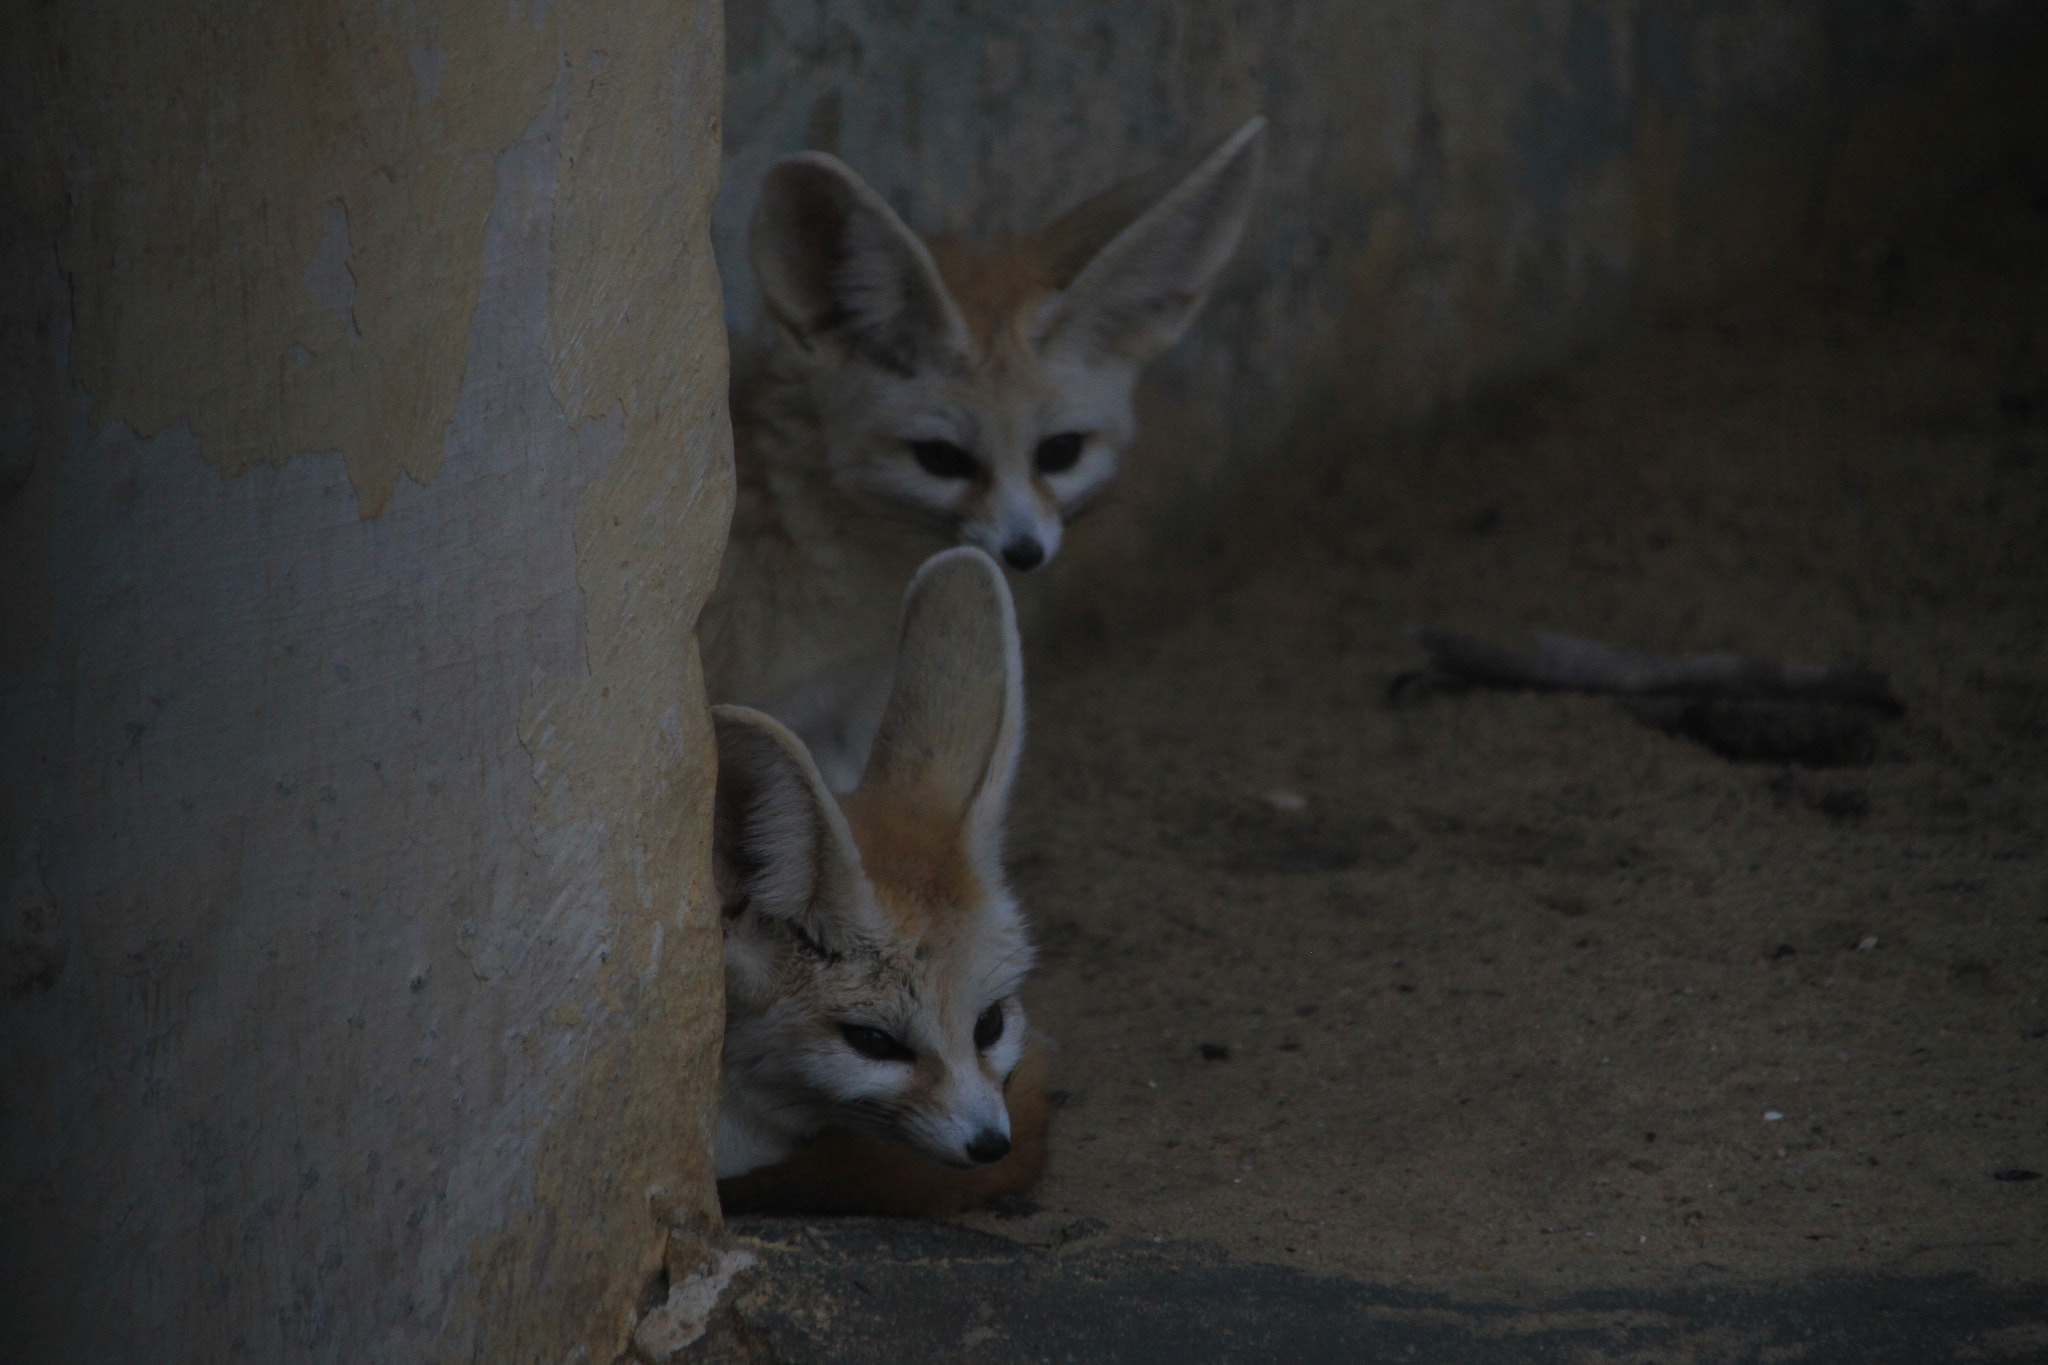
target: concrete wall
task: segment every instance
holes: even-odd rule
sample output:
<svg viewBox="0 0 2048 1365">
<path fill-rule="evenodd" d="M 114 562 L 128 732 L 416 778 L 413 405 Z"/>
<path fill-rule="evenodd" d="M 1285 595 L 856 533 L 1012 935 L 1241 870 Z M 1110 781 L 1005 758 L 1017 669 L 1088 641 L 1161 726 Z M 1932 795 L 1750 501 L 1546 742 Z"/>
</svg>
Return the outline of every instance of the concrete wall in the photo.
<svg viewBox="0 0 2048 1365">
<path fill-rule="evenodd" d="M 758 320 L 743 235 L 765 167 L 784 152 L 814 146 L 845 157 L 921 230 L 1014 232 L 1259 110 L 1272 118 L 1268 201 L 1204 322 L 1155 372 L 1143 406 L 1148 432 L 1119 505 L 1078 528 L 1053 585 L 1100 583 L 1103 558 L 1169 559 L 1236 479 L 1326 453 L 1358 452 L 1375 432 L 1545 368 L 1617 331 L 1633 309 L 1711 295 L 1806 244 L 1879 237 L 1891 220 L 1994 165 L 2026 131 L 2048 128 L 2048 10 L 2033 0 L 1149 0 L 1106 6 L 1050 0 L 729 0 L 726 183 L 715 229 L 733 326 L 746 334 Z"/>
<path fill-rule="evenodd" d="M 0 415 L 0 1232 L 8 1360 L 611 1361 L 626 1345 L 631 1310 L 664 1265 L 687 1274 L 716 1222 L 708 1165 L 720 1003 L 716 917 L 707 864 L 712 752 L 690 632 L 714 574 L 730 502 L 724 340 L 707 226 L 718 170 L 721 16 L 716 0 L 598 0 L 592 4 L 173 0 L 145 6 L 65 0 L 11 15 L 0 123 L 10 182 L 0 240 Z"/>
</svg>

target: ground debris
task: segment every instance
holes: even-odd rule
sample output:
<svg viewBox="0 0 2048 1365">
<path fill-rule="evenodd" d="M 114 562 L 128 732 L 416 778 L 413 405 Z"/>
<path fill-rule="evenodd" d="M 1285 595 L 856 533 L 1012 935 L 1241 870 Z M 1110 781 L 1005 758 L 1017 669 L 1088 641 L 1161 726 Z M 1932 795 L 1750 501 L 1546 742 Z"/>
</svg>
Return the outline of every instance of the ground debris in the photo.
<svg viewBox="0 0 2048 1365">
<path fill-rule="evenodd" d="M 1427 668 L 1396 678 L 1390 692 L 1397 701 L 1414 689 L 1457 690 L 1476 686 L 1523 690 L 1568 691 L 1636 697 L 1817 702 L 1864 708 L 1892 717 L 1905 714 L 1884 673 L 1860 667 L 1801 665 L 1731 654 L 1668 657 L 1637 652 L 1574 636 L 1537 632 L 1531 652 L 1517 653 L 1471 635 L 1439 627 L 1418 626 L 1410 632 L 1433 656 Z"/>
<path fill-rule="evenodd" d="M 1521 654 L 1461 632 L 1425 626 L 1411 632 L 1433 655 L 1427 667 L 1397 676 L 1389 686 L 1389 701 L 1398 706 L 1434 693 L 1456 693 L 1476 688 L 1575 692 L 1623 697 L 1635 719 L 1665 733 L 1690 739 L 1733 761 L 1793 764 L 1813 768 L 1865 765 L 1875 760 L 1880 749 L 1874 717 L 1896 718 L 1905 712 L 1883 673 L 1859 667 L 1799 665 L 1726 653 L 1674 658 L 1636 652 L 1572 636 L 1537 633 L 1532 651 Z M 1827 812 L 1834 818 L 1853 819 L 1864 813 L 1852 805 Z"/>
</svg>

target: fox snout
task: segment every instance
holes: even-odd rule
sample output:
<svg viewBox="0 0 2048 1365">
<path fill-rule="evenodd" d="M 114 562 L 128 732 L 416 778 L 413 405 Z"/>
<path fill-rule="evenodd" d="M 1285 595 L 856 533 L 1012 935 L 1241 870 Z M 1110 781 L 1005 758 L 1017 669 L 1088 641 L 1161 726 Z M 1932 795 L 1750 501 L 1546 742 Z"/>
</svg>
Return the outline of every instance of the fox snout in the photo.
<svg viewBox="0 0 2048 1365">
<path fill-rule="evenodd" d="M 962 521 L 959 534 L 962 542 L 982 549 L 1015 571 L 1032 572 L 1051 560 L 1060 548 L 1064 533 L 1063 519 L 1058 509 L 1045 507 L 1039 497 L 1031 495 L 997 500 L 990 513 Z"/>
<path fill-rule="evenodd" d="M 980 1131 L 966 1149 L 966 1153 L 970 1160 L 978 1164 L 988 1164 L 1007 1156 L 1011 1148 L 1011 1142 L 1008 1133 L 991 1128 Z"/>
<path fill-rule="evenodd" d="M 1007 1109 L 999 1093 L 994 1095 L 992 1111 L 941 1116 L 937 1123 L 913 1125 L 913 1131 L 903 1134 L 913 1146 L 946 1165 L 963 1169 L 986 1165 L 1001 1159 L 1009 1153 L 1012 1143 Z"/>
<path fill-rule="evenodd" d="M 1040 540 L 1025 534 L 1003 545 L 1002 557 L 1011 567 L 1021 571 L 1029 571 L 1039 566 L 1048 557 Z"/>
</svg>

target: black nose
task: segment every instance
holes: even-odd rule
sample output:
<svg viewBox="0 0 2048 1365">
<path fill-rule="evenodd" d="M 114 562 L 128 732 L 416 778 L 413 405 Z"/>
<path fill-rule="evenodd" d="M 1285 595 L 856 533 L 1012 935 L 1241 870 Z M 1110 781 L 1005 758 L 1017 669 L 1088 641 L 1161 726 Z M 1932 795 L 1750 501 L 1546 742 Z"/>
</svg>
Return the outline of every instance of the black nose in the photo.
<svg viewBox="0 0 2048 1365">
<path fill-rule="evenodd" d="M 978 1133 L 965 1150 L 969 1158 L 979 1164 L 986 1164 L 999 1160 L 1008 1154 L 1011 1149 L 1010 1139 L 998 1130 L 987 1128 Z"/>
<path fill-rule="evenodd" d="M 1003 558 L 1012 567 L 1021 571 L 1033 570 L 1045 560 L 1045 554 L 1042 546 L 1036 539 L 1026 536 L 1011 542 L 1003 548 Z"/>
</svg>

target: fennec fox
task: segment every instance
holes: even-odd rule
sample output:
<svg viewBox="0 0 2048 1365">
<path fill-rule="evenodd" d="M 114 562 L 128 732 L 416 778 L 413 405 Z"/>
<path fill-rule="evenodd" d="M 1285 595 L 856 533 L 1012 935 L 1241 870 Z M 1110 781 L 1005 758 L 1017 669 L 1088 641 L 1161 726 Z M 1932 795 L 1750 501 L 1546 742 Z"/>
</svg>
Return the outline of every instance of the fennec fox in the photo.
<svg viewBox="0 0 2048 1365">
<path fill-rule="evenodd" d="M 1026 1052 L 1026 1019 L 1016 992 L 1034 956 L 1001 866 L 1002 828 L 1023 734 L 1021 659 L 1011 598 L 1001 570 L 978 549 L 959 548 L 936 555 L 919 570 L 905 595 L 895 680 L 864 779 L 852 794 L 835 799 L 797 738 L 766 714 L 730 705 L 713 710 L 719 752 L 714 856 L 724 917 L 727 1018 L 718 1127 L 717 1173 L 723 1181 L 781 1161 L 828 1127 L 905 1147 L 956 1171 L 990 1167 L 1012 1153 L 1013 1125 L 1004 1090 Z M 1007 1164 L 1028 1183 L 1042 1159 L 1042 1121 L 1033 1117 L 1040 1152 Z"/>
<path fill-rule="evenodd" d="M 768 175 L 751 231 L 752 258 L 773 335 L 766 359 L 733 390 L 738 493 L 721 579 L 699 625 L 711 698 L 768 711 L 801 735 L 831 788 L 845 792 L 856 782 L 888 688 L 895 611 L 904 583 L 937 542 L 975 544 L 1019 571 L 1037 569 L 1059 551 L 1065 523 L 1105 490 L 1134 431 L 1132 392 L 1139 370 L 1185 331 L 1238 243 L 1257 189 L 1264 121 L 1254 117 L 1192 167 L 1170 166 L 1102 193 L 1029 237 L 985 245 L 917 237 L 856 173 L 829 155 L 804 153 L 781 160 Z"/>
</svg>

